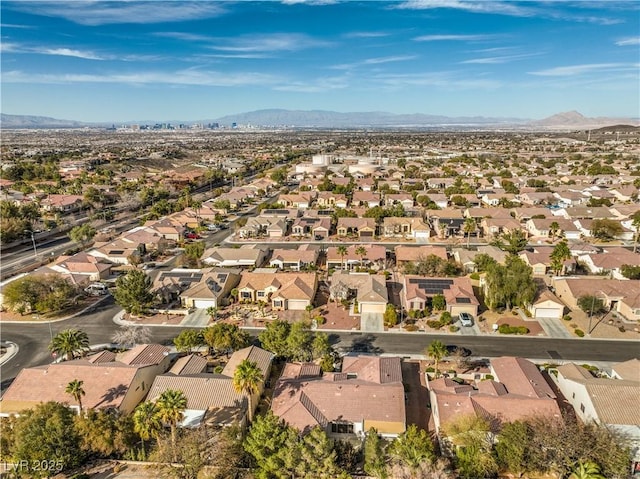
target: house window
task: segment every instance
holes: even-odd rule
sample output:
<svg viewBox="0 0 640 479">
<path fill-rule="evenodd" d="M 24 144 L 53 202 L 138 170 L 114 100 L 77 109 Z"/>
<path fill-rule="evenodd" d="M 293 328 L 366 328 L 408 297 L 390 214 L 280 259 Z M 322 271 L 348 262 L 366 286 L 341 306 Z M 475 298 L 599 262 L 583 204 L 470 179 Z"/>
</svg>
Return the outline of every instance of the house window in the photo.
<svg viewBox="0 0 640 479">
<path fill-rule="evenodd" d="M 251 299 L 252 297 L 252 295 L 250 291 L 242 291 L 241 294 L 241 298 L 244 299 Z"/>
<path fill-rule="evenodd" d="M 275 308 L 279 308 L 283 307 L 283 301 L 281 300 L 275 300 L 274 299 L 273 304 Z"/>
<path fill-rule="evenodd" d="M 584 404 L 581 403 L 580 408 L 581 412 L 583 413 L 585 412 L 585 408 Z"/>
<path fill-rule="evenodd" d="M 257 293 L 257 297 L 263 297 L 265 296 L 265 292 L 263 291 L 258 291 Z"/>
<path fill-rule="evenodd" d="M 572 398 L 575 399 L 575 392 L 572 393 Z"/>
<path fill-rule="evenodd" d="M 332 433 L 343 434 L 353 434 L 354 431 L 354 427 L 352 423 L 338 422 L 332 422 L 331 425 L 331 431 Z"/>
</svg>

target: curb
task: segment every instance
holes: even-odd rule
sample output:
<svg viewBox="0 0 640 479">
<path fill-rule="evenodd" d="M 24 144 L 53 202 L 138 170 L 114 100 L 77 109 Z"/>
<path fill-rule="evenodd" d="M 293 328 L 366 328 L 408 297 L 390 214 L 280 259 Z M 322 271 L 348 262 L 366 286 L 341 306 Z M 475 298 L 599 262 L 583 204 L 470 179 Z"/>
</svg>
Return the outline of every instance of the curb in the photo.
<svg viewBox="0 0 640 479">
<path fill-rule="evenodd" d="M 15 343 L 7 341 L 2 341 L 3 345 L 6 345 L 7 351 L 0 359 L 0 366 L 12 359 L 19 351 L 19 346 Z"/>
<path fill-rule="evenodd" d="M 71 319 L 84 313 L 90 311 L 95 308 L 105 300 L 110 297 L 110 295 L 106 295 L 97 301 L 93 304 L 71 315 L 61 318 L 47 320 L 33 321 L 29 320 L 25 321 L 20 321 L 0 320 L 0 325 L 5 324 L 40 324 L 55 323 L 65 321 Z"/>
</svg>

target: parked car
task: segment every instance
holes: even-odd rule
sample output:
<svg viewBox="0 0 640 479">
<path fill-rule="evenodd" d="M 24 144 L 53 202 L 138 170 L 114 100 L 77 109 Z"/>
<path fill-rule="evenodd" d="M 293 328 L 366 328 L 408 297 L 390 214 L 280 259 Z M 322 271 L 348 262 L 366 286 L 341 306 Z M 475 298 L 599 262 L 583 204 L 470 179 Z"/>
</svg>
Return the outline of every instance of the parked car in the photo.
<svg viewBox="0 0 640 479">
<path fill-rule="evenodd" d="M 219 227 L 213 224 L 208 224 L 207 226 L 207 230 L 214 233 L 219 231 L 220 229 Z"/>
<path fill-rule="evenodd" d="M 84 289 L 85 292 L 93 296 L 97 296 L 104 295 L 108 294 L 108 290 L 107 286 L 101 283 L 93 283 L 88 286 L 88 287 Z"/>
<path fill-rule="evenodd" d="M 186 233 L 185 236 L 188 239 L 200 239 L 200 237 L 197 233 L 193 232 L 188 232 L 190 233 Z"/>
<path fill-rule="evenodd" d="M 473 316 L 470 314 L 465 312 L 461 312 L 459 316 L 460 321 L 461 325 L 465 327 L 469 327 L 473 326 Z"/>
</svg>

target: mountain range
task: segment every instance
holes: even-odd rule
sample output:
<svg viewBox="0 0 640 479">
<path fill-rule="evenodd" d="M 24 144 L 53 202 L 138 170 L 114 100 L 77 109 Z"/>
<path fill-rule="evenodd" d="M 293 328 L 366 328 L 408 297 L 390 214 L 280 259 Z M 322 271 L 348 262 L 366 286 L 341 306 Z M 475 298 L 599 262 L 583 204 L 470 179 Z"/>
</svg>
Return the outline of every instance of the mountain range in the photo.
<svg viewBox="0 0 640 479">
<path fill-rule="evenodd" d="M 113 124 L 142 124 L 153 125 L 157 123 L 186 124 L 200 123 L 204 124 L 217 123 L 222 126 L 239 125 L 251 125 L 257 127 L 304 128 L 360 128 L 364 127 L 385 128 L 436 128 L 444 130 L 476 129 L 525 130 L 565 130 L 590 129 L 623 124 L 636 126 L 640 125 L 640 120 L 627 118 L 586 117 L 576 111 L 559 113 L 541 120 L 477 116 L 469 117 L 453 117 L 423 114 L 396 114 L 385 112 L 350 112 L 346 113 L 318 110 L 301 110 L 267 109 L 229 115 L 214 119 L 191 121 L 161 121 L 153 120 L 143 121 L 113 122 Z M 100 127 L 111 126 L 112 122 L 106 123 L 90 123 L 39 116 L 2 114 L 0 118 L 0 128 L 6 129 L 69 128 Z"/>
</svg>

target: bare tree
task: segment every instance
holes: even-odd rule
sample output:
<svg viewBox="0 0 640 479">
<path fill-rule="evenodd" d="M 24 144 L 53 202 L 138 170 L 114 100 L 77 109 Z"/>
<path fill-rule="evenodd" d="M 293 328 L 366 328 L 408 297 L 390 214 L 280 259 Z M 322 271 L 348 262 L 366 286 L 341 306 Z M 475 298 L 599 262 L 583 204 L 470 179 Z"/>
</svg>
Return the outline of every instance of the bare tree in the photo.
<svg viewBox="0 0 640 479">
<path fill-rule="evenodd" d="M 337 282 L 332 282 L 329 288 L 330 296 L 334 301 L 340 301 L 346 299 L 348 294 L 348 290 L 347 286 L 340 281 L 335 281 Z"/>
<path fill-rule="evenodd" d="M 151 329 L 145 326 L 121 326 L 120 329 L 115 332 L 111 339 L 113 343 L 117 344 L 124 347 L 133 347 L 139 344 L 143 344 L 148 343 L 151 339 Z"/>
</svg>

